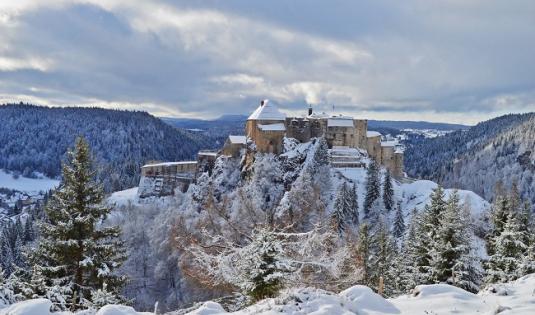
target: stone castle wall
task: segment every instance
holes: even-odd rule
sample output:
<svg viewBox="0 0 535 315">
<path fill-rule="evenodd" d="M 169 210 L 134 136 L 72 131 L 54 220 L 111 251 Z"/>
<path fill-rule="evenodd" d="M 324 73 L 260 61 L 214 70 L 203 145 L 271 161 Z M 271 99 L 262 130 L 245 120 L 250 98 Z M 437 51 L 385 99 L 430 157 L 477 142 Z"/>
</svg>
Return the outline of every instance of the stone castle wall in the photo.
<svg viewBox="0 0 535 315">
<path fill-rule="evenodd" d="M 246 133 L 256 144 L 257 151 L 264 153 L 273 153 L 278 154 L 282 152 L 283 140 L 284 136 L 296 139 L 301 142 L 307 142 L 316 137 L 324 136 L 330 148 L 337 146 L 346 146 L 352 148 L 361 148 L 366 150 L 371 157 L 391 171 L 394 177 L 399 177 L 403 176 L 403 153 L 395 153 L 395 146 L 381 146 L 381 137 L 379 134 L 370 136 L 367 135 L 368 127 L 368 121 L 363 119 L 353 119 L 353 126 L 328 126 L 328 122 L 329 118 L 325 117 L 317 118 L 311 117 L 301 118 L 295 117 L 285 118 L 284 124 L 287 131 L 263 131 L 257 126 L 260 124 L 266 124 L 281 123 L 281 121 L 268 121 L 248 120 L 246 126 Z"/>
</svg>

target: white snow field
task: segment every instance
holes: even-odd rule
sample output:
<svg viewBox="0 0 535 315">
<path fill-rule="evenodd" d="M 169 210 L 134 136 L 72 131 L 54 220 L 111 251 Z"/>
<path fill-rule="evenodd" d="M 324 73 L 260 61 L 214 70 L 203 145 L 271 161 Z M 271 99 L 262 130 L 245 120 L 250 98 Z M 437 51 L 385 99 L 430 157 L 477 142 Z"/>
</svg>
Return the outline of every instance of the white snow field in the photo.
<svg viewBox="0 0 535 315">
<path fill-rule="evenodd" d="M 18 179 L 13 178 L 12 174 L 7 174 L 4 170 L 0 169 L 0 188 L 6 188 L 28 193 L 33 193 L 43 191 L 47 191 L 58 186 L 60 182 L 59 180 L 52 179 L 44 177 L 40 178 L 28 178 L 20 176 Z"/>
<path fill-rule="evenodd" d="M 449 285 L 442 284 L 417 286 L 412 295 L 407 295 L 392 299 L 385 299 L 373 292 L 370 288 L 363 286 L 354 286 L 337 294 L 321 290 L 309 288 L 289 290 L 277 298 L 264 300 L 237 312 L 228 313 L 219 304 L 210 301 L 201 304 L 200 307 L 185 315 L 221 315 L 225 314 L 244 315 L 273 315 L 277 314 L 296 315 L 349 315 L 353 314 L 366 315 L 393 314 L 404 315 L 480 314 L 485 315 L 535 315 L 535 273 L 507 284 L 493 285 L 477 295 Z M 14 304 L 0 310 L 0 315 L 72 315 L 70 312 L 53 313 L 49 311 L 51 302 L 45 299 L 35 299 Z M 130 307 L 118 305 L 108 305 L 95 312 L 83 312 L 84 315 L 145 315 L 153 313 L 137 312 Z M 167 315 L 179 314 L 172 312 Z"/>
</svg>

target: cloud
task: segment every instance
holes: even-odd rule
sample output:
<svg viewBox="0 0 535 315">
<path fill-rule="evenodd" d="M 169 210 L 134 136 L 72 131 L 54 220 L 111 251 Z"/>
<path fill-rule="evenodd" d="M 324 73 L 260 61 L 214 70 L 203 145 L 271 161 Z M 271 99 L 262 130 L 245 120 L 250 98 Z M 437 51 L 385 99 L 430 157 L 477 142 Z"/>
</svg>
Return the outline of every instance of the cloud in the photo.
<svg viewBox="0 0 535 315">
<path fill-rule="evenodd" d="M 535 42 L 534 2 L 528 1 L 443 1 L 433 2 L 415 0 L 399 3 L 383 0 L 351 2 L 347 1 L 271 1 L 267 3 L 244 1 L 203 1 L 83 0 L 77 1 L 22 0 L 0 2 L 0 94 L 3 100 L 24 98 L 44 104 L 113 106 L 150 111 L 155 114 L 213 117 L 226 113 L 249 113 L 263 97 L 275 100 L 287 112 L 298 112 L 312 102 L 317 108 L 330 109 L 334 104 L 338 110 L 371 118 L 452 119 L 456 122 L 472 122 L 508 111 L 525 111 L 533 108 L 535 97 Z"/>
</svg>

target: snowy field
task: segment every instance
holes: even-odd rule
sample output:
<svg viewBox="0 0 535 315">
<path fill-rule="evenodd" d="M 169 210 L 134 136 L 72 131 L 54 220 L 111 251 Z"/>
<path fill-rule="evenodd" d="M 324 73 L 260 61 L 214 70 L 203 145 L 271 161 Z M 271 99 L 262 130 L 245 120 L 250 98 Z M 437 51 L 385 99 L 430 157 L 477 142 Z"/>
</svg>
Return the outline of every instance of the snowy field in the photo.
<svg viewBox="0 0 535 315">
<path fill-rule="evenodd" d="M 220 315 L 225 314 L 246 315 L 258 314 L 265 315 L 285 314 L 290 315 L 349 315 L 353 314 L 368 315 L 393 314 L 400 315 L 437 315 L 448 314 L 471 315 L 476 314 L 489 315 L 493 314 L 508 315 L 535 315 L 535 273 L 524 277 L 510 284 L 497 285 L 476 295 L 455 287 L 443 284 L 418 286 L 412 295 L 407 295 L 392 299 L 384 299 L 365 286 L 355 286 L 336 294 L 320 290 L 307 288 L 290 290 L 284 293 L 278 298 L 265 300 L 239 311 L 231 313 L 226 312 L 219 304 L 212 302 L 205 302 L 197 309 L 185 315 Z M 56 313 L 50 313 L 49 309 L 51 305 L 50 301 L 43 299 L 36 299 L 15 304 L 0 310 L 0 315 L 48 315 L 55 314 L 70 315 L 70 312 Z M 99 310 L 96 315 L 144 315 L 153 313 L 135 312 L 131 307 L 108 305 Z M 95 314 L 95 312 L 85 312 L 86 315 Z M 179 314 L 171 312 L 167 315 Z"/>
<path fill-rule="evenodd" d="M 12 174 L 7 174 L 4 170 L 0 170 L 0 188 L 6 188 L 23 192 L 32 193 L 49 190 L 58 186 L 60 181 L 44 177 L 42 178 L 26 178 L 21 176 L 17 179 L 13 178 Z"/>
</svg>

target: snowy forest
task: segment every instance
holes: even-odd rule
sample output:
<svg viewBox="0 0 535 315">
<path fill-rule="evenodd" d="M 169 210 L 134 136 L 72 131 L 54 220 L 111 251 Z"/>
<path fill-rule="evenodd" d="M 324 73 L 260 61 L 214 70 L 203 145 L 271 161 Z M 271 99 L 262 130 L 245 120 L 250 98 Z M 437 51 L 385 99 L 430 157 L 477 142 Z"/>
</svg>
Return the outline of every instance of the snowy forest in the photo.
<svg viewBox="0 0 535 315">
<path fill-rule="evenodd" d="M 483 122 L 465 131 L 456 131 L 445 136 L 430 139 L 420 138 L 414 138 L 408 143 L 405 155 L 405 164 L 408 175 L 412 177 L 429 179 L 438 182 L 447 187 L 455 187 L 471 190 L 479 194 L 488 200 L 494 200 L 497 196 L 495 187 L 504 185 L 510 189 L 514 182 L 518 187 L 520 195 L 531 203 L 535 203 L 535 113 L 527 114 L 512 114 L 503 116 Z"/>
<path fill-rule="evenodd" d="M 306 287 L 339 292 L 357 285 L 367 286 L 380 297 L 392 298 L 411 293 L 418 284 L 447 284 L 475 293 L 494 284 L 513 281 L 535 271 L 535 236 L 530 202 L 522 198 L 517 185 L 496 187 L 497 194 L 492 206 L 470 191 L 445 189 L 430 181 L 394 180 L 387 171 L 369 158 L 365 169 L 351 171 L 332 168 L 329 164 L 329 151 L 325 140 L 320 138 L 303 144 L 285 138 L 285 152 L 279 156 L 255 153 L 252 146 L 238 159 L 220 156 L 213 170 L 199 175 L 195 184 L 185 193 L 177 191 L 175 196 L 139 202 L 134 198 L 126 200 L 112 196 L 106 201 L 102 184 L 96 175 L 90 147 L 83 139 L 78 139 L 62 168 L 62 184 L 48 199 L 41 215 L 34 215 L 35 227 L 24 217 L 3 230 L 0 238 L 1 250 L 0 305 L 8 305 L 29 299 L 44 298 L 51 303 L 52 311 L 96 310 L 108 304 L 130 304 L 138 310 L 147 310 L 159 313 L 186 308 L 184 312 L 193 312 L 201 306 L 198 302 L 212 299 L 229 311 L 239 310 L 264 299 L 280 296 L 286 289 Z"/>
<path fill-rule="evenodd" d="M 150 160 L 180 160 L 193 158 L 200 149 L 212 148 L 215 144 L 205 136 L 173 128 L 145 112 L 120 111 L 97 108 L 55 108 L 18 104 L 0 105 L 0 169 L 6 169 L 30 178 L 35 171 L 52 178 L 59 178 L 61 174 L 61 163 L 65 158 L 66 151 L 78 136 L 84 136 L 91 146 L 98 178 L 107 192 L 120 190 L 136 186 L 139 182 L 140 166 Z"/>
</svg>

